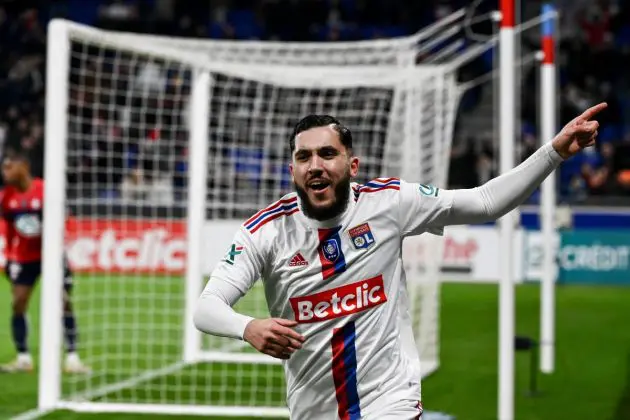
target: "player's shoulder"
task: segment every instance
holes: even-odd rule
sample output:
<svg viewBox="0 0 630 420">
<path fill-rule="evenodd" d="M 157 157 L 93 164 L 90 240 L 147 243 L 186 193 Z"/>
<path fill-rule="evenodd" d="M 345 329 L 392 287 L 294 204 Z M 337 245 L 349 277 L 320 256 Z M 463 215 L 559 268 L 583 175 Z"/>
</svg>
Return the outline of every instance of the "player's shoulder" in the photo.
<svg viewBox="0 0 630 420">
<path fill-rule="evenodd" d="M 398 194 L 401 186 L 401 179 L 396 177 L 390 177 L 388 178 L 375 178 L 363 184 L 354 183 L 352 187 L 355 201 L 376 200 L 380 201 L 384 199 L 390 198 L 395 195 Z"/>
<path fill-rule="evenodd" d="M 269 231 L 272 227 L 277 227 L 284 224 L 291 219 L 292 215 L 300 211 L 297 194 L 295 192 L 285 195 L 280 199 L 259 210 L 244 222 L 242 226 L 245 231 L 251 236 L 257 236 Z M 275 232 L 279 229 L 273 229 Z"/>
<path fill-rule="evenodd" d="M 31 188 L 31 192 L 34 194 L 38 194 L 44 191 L 44 180 L 38 177 L 33 179 L 33 188 Z"/>
<path fill-rule="evenodd" d="M 31 187 L 28 191 L 24 193 L 24 196 L 34 200 L 42 200 L 44 192 L 44 180 L 41 178 L 33 178 Z"/>
</svg>

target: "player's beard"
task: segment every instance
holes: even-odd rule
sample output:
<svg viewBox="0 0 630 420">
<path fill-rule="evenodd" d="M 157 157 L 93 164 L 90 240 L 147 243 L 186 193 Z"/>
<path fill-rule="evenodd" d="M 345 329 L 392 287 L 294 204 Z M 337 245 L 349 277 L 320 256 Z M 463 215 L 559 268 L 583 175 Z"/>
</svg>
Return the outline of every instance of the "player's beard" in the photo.
<svg viewBox="0 0 630 420">
<path fill-rule="evenodd" d="M 312 204 L 305 189 L 295 184 L 296 191 L 301 201 L 301 207 L 305 216 L 316 220 L 321 221 L 332 219 L 341 214 L 347 209 L 350 192 L 350 188 L 351 178 L 348 170 L 343 178 L 338 181 L 334 189 L 335 200 L 332 205 L 325 207 L 317 207 Z"/>
</svg>

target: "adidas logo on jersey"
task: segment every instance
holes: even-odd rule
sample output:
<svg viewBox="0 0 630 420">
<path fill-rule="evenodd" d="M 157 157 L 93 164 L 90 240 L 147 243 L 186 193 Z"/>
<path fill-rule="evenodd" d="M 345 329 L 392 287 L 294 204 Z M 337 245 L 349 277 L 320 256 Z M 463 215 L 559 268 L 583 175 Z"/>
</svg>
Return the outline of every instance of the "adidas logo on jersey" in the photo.
<svg viewBox="0 0 630 420">
<path fill-rule="evenodd" d="M 306 266 L 309 264 L 308 263 L 305 258 L 304 258 L 300 252 L 297 252 L 291 259 L 289 263 L 290 268 L 291 267 L 302 266 Z"/>
</svg>

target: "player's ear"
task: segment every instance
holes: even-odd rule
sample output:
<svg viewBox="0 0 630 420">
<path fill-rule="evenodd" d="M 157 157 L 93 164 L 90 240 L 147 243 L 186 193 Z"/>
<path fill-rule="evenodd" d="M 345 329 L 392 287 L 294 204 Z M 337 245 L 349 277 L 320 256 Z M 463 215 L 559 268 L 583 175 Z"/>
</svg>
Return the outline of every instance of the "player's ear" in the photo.
<svg viewBox="0 0 630 420">
<path fill-rule="evenodd" d="M 359 169 L 359 158 L 353 155 L 350 159 L 350 176 L 352 177 L 356 177 L 358 173 Z"/>
<path fill-rule="evenodd" d="M 289 169 L 291 177 L 293 182 L 295 182 L 294 175 L 294 171 L 293 164 L 291 163 L 289 163 Z"/>
</svg>

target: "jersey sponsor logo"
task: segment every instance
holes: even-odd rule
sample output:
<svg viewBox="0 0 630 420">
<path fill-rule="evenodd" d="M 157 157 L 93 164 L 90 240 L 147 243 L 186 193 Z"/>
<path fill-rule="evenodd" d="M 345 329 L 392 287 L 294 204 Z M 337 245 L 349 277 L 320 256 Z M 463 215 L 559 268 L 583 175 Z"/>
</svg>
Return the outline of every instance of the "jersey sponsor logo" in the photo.
<svg viewBox="0 0 630 420">
<path fill-rule="evenodd" d="M 300 323 L 311 323 L 334 319 L 373 308 L 386 302 L 387 300 L 385 293 L 382 275 L 314 294 L 312 295 L 290 298 L 290 303 L 294 312 L 296 321 Z"/>
<path fill-rule="evenodd" d="M 241 246 L 237 246 L 236 244 L 232 244 L 223 259 L 223 261 L 231 265 L 234 265 L 236 257 L 242 253 L 245 247 Z"/>
<path fill-rule="evenodd" d="M 368 223 L 364 223 L 360 225 L 350 229 L 348 232 L 350 237 L 353 244 L 356 249 L 366 249 L 376 242 L 375 240 Z"/>
<path fill-rule="evenodd" d="M 438 196 L 439 188 L 437 188 L 431 185 L 421 184 L 419 184 L 419 190 L 422 195 L 436 197 Z"/>
<path fill-rule="evenodd" d="M 306 266 L 308 265 L 308 263 L 305 258 L 304 258 L 300 252 L 297 252 L 291 259 L 288 265 L 291 267 Z"/>
<path fill-rule="evenodd" d="M 23 214 L 16 217 L 14 224 L 16 229 L 22 236 L 27 237 L 36 237 L 41 235 L 41 224 L 39 216 L 32 214 Z"/>
</svg>

